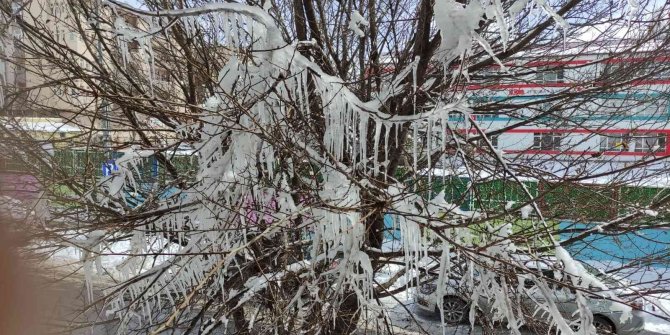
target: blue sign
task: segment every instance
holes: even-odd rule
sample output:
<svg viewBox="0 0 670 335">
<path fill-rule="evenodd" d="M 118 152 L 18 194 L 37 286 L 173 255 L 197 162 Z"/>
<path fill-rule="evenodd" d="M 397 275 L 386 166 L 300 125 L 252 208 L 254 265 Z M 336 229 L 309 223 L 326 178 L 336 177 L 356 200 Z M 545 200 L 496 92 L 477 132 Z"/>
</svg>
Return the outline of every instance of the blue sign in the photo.
<svg viewBox="0 0 670 335">
<path fill-rule="evenodd" d="M 388 241 L 391 240 L 395 240 L 400 241 L 401 239 L 401 234 L 400 229 L 401 228 L 397 227 L 394 228 L 394 216 L 390 214 L 384 214 L 384 224 L 385 228 L 384 233 L 384 239 Z"/>
<path fill-rule="evenodd" d="M 113 159 L 111 159 L 102 163 L 102 176 L 109 176 L 111 175 L 113 171 L 118 171 L 118 167 Z"/>
</svg>

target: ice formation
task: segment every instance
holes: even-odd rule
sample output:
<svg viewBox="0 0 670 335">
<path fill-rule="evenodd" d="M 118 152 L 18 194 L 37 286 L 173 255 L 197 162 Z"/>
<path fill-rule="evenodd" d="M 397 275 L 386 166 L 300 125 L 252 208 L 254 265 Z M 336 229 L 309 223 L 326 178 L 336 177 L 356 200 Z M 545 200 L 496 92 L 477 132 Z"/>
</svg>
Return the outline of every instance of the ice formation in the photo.
<svg viewBox="0 0 670 335">
<path fill-rule="evenodd" d="M 272 281 L 280 282 L 290 273 L 299 273 L 304 282 L 291 301 L 291 306 L 305 306 L 304 293 L 319 290 L 316 263 L 332 264 L 333 281 L 330 288 L 339 302 L 348 289 L 356 295 L 361 307 L 382 315 L 374 300 L 375 278 L 366 238 L 366 218 L 362 214 L 362 194 L 368 192 L 386 195 L 387 211 L 401 214 L 393 224 L 401 230 L 403 259 L 408 275 L 419 273 L 421 261 L 435 245 L 440 254 L 438 290 L 443 292 L 454 259 L 480 242 L 489 246 L 483 253 L 492 257 L 483 262 L 493 268 L 504 265 L 493 258 L 508 258 L 517 248 L 505 238 L 512 232 L 507 224 L 492 230 L 493 238 L 478 242 L 468 230 L 457 228 L 458 220 L 478 217 L 473 213 L 466 213 L 445 202 L 443 192 L 429 202 L 409 191 L 407 185 L 391 182 L 385 171 L 389 157 L 383 157 L 402 126 L 411 130 L 412 165 L 417 172 L 422 155 L 426 155 L 430 170 L 442 157 L 432 158 L 454 141 L 447 131 L 449 114 L 457 111 L 470 123 L 470 109 L 461 97 L 441 99 L 429 108 L 414 108 L 412 115 L 389 115 L 382 108 L 389 99 L 405 91 L 401 87 L 409 82 L 413 93 L 433 83 L 417 87 L 417 57 L 368 101 L 363 101 L 339 78 L 328 74 L 316 63 L 298 51 L 299 43 L 286 43 L 267 8 L 231 2 L 217 2 L 180 10 L 145 11 L 114 1 L 104 1 L 115 13 L 130 12 L 149 24 L 149 30 L 165 27 L 166 20 L 178 20 L 188 33 L 194 33 L 201 17 L 207 16 L 226 47 L 253 50 L 253 61 L 243 61 L 233 55 L 220 70 L 218 91 L 201 105 L 203 112 L 196 124 L 184 126 L 181 130 L 199 133 L 194 146 L 200 157 L 195 186 L 180 191 L 179 211 L 165 215 L 152 224 L 174 232 L 178 247 L 154 266 L 147 266 L 139 254 L 156 250 L 143 239 L 150 229 L 136 228 L 128 251 L 129 257 L 117 267 L 124 279 L 132 279 L 132 283 L 118 292 L 110 307 L 120 315 L 123 327 L 137 321 L 149 325 L 157 321 L 152 311 L 166 304 L 186 308 L 196 294 L 218 296 L 239 306 L 250 300 Z M 487 41 L 477 32 L 481 20 L 496 20 L 503 44 L 509 43 L 509 20 L 529 4 L 529 0 L 517 0 L 506 13 L 500 0 L 471 1 L 464 5 L 452 0 L 435 1 L 435 28 L 441 31 L 441 42 L 436 58 L 446 70 L 454 60 L 470 55 L 476 42 L 503 68 Z M 225 289 L 227 277 L 234 271 L 236 262 L 264 256 L 254 254 L 251 246 L 262 238 L 282 239 L 282 229 L 300 221 L 312 232 L 309 264 L 296 264 L 276 272 L 253 276 L 245 281 L 241 292 Z M 120 171 L 100 181 L 101 195 L 93 192 L 87 196 L 115 210 L 125 211 L 124 187 L 139 187 L 134 173 L 140 160 L 152 153 L 131 147 L 118 161 Z M 516 334 L 523 323 L 511 307 L 514 303 L 506 293 L 514 285 L 482 267 L 476 279 L 474 272 L 462 279 L 476 297 L 492 298 L 497 317 L 507 320 Z M 132 39 L 139 42 L 152 79 L 154 74 L 152 34 L 132 29 L 119 14 L 113 24 L 124 63 L 128 61 L 128 44 Z M 316 193 L 300 198 L 288 181 L 295 177 L 289 169 L 277 169 L 279 164 L 315 166 L 321 181 L 302 180 L 306 183 L 318 183 Z M 322 139 L 310 138 L 294 128 L 286 116 L 296 112 L 309 117 L 315 104 L 320 104 L 324 125 Z M 278 153 L 285 149 L 270 140 L 277 137 L 305 152 L 304 162 L 286 161 Z M 362 28 L 370 25 L 357 10 L 350 14 L 349 28 L 359 37 L 365 36 Z M 544 0 L 533 1 L 562 25 L 566 24 Z M 87 279 L 94 270 L 95 254 L 85 254 Z M 524 219 L 534 210 L 539 214 L 538 206 L 531 204 L 520 209 Z M 178 317 L 174 311 L 156 332 L 169 327 Z M 380 175 L 390 184 L 385 187 L 369 182 Z M 168 209 L 177 200 L 165 199 L 158 210 Z M 431 235 L 424 227 L 439 227 L 444 234 Z M 86 246 L 98 251 L 89 242 L 97 241 L 98 235 L 92 234 Z M 194 257 L 192 253 L 211 253 L 210 257 Z M 566 334 L 573 333 L 569 327 L 559 324 Z M 219 320 L 226 323 L 230 315 L 222 315 Z M 280 85 L 267 78 L 282 78 Z M 420 132 L 429 133 L 424 144 Z M 552 313 L 556 306 L 545 306 Z M 291 107 L 283 101 L 294 101 Z"/>
</svg>

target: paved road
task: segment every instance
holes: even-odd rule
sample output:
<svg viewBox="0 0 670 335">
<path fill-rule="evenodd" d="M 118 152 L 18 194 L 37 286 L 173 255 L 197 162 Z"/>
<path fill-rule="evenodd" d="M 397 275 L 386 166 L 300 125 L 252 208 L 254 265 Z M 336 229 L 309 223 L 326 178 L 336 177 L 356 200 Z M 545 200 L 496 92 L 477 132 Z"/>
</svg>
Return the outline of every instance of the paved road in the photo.
<svg viewBox="0 0 670 335">
<path fill-rule="evenodd" d="M 43 307 L 48 313 L 46 321 L 48 325 L 47 334 L 61 333 L 76 335 L 109 335 L 116 334 L 116 328 L 114 322 L 103 322 L 107 319 L 103 310 L 99 307 L 85 309 L 89 304 L 88 294 L 83 281 L 76 279 L 68 279 L 54 282 L 46 282 L 43 289 L 45 297 Z M 101 297 L 101 291 L 93 290 L 93 300 Z"/>
<path fill-rule="evenodd" d="M 431 315 L 417 308 L 415 304 L 409 300 L 405 300 L 406 304 L 405 308 L 397 303 L 390 306 L 389 314 L 393 322 L 394 329 L 397 334 L 415 335 L 418 334 L 442 334 L 443 330 L 441 326 L 441 321 L 438 315 Z M 647 325 L 648 330 L 643 331 L 638 335 L 666 335 L 670 334 L 667 330 L 670 329 L 670 325 L 665 321 L 651 317 L 649 321 L 655 323 L 654 325 Z M 475 326 L 474 332 L 470 333 L 471 327 L 467 324 L 455 326 L 446 328 L 444 334 L 452 335 L 483 334 L 482 328 Z M 496 334 L 510 334 L 509 330 L 502 328 L 496 330 Z M 525 335 L 531 335 L 534 333 L 527 329 L 522 329 L 521 333 Z M 376 334 L 373 332 L 369 332 L 361 331 L 360 334 Z"/>
</svg>

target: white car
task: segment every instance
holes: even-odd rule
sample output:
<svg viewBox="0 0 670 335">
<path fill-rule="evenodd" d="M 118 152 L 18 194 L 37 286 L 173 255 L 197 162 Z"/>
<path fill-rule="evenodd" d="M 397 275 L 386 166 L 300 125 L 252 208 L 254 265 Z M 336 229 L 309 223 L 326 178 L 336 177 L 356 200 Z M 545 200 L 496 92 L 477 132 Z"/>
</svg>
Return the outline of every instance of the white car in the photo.
<svg viewBox="0 0 670 335">
<path fill-rule="evenodd" d="M 642 303 L 636 302 L 627 305 L 634 307 L 630 318 L 622 317 L 628 307 L 624 304 L 592 295 L 586 297 L 588 306 L 595 317 L 593 322 L 598 334 L 611 334 L 630 335 L 637 334 L 643 330 L 644 326 Z M 440 310 L 437 303 L 442 304 L 444 316 L 444 321 L 448 324 L 457 324 L 467 321 L 470 310 L 469 294 L 460 291 L 458 278 L 450 278 L 442 296 L 437 296 L 437 288 L 434 282 L 429 282 L 417 289 L 416 300 L 418 306 L 423 312 L 438 314 Z M 575 316 L 578 309 L 574 293 L 563 287 L 552 287 L 551 298 L 563 316 L 570 321 Z M 525 289 L 521 301 L 533 311 L 537 303 L 545 299 L 537 290 L 533 290 L 534 282 L 527 280 L 524 284 Z M 617 283 L 613 277 L 606 276 L 587 264 L 583 264 L 587 271 L 601 279 L 608 287 L 613 288 Z M 477 307 L 485 315 L 492 313 L 491 301 L 485 297 L 479 299 Z M 550 279 L 554 278 L 554 270 L 547 266 L 545 269 L 539 268 L 543 275 Z M 525 264 L 531 270 L 537 264 Z"/>
</svg>

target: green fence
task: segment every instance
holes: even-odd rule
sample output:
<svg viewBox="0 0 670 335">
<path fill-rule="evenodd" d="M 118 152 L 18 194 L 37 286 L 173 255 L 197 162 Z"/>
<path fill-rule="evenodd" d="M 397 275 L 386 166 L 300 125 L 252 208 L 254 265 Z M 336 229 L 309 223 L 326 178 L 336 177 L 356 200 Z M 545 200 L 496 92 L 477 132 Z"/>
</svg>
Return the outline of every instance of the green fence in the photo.
<svg viewBox="0 0 670 335">
<path fill-rule="evenodd" d="M 619 193 L 619 198 L 621 203 L 637 207 L 645 207 L 649 205 L 663 197 L 670 195 L 670 189 L 666 188 L 647 187 L 643 187 L 621 186 Z M 630 208 L 624 207 L 619 208 L 619 214 L 625 214 L 630 212 Z"/>
<path fill-rule="evenodd" d="M 119 158 L 122 154 L 117 152 L 106 153 L 103 151 L 66 150 L 65 150 L 56 150 L 53 159 L 54 165 L 70 176 L 90 176 L 92 175 L 98 177 L 102 176 L 102 164 L 107 160 L 107 156 L 113 159 Z"/>
<path fill-rule="evenodd" d="M 546 217 L 553 218 L 579 220 L 583 222 L 590 221 L 604 221 L 616 216 L 619 202 L 619 188 L 608 185 L 588 185 L 572 183 L 553 183 L 543 182 L 539 184 L 540 188 L 540 192 L 544 194 L 540 202 L 540 206 Z"/>
<path fill-rule="evenodd" d="M 529 198 L 524 189 L 518 182 L 511 180 L 492 180 L 473 185 L 472 193 L 472 208 L 478 210 L 500 210 L 504 208 L 508 202 L 512 201 L 516 203 L 528 202 Z M 522 183 L 526 188 L 532 197 L 536 197 L 538 193 L 537 183 L 524 181 Z"/>
<path fill-rule="evenodd" d="M 102 151 L 62 150 L 55 151 L 54 159 L 55 165 L 69 176 L 78 177 L 86 177 L 90 176 L 101 177 L 103 173 L 102 167 L 107 158 L 118 159 L 124 154 L 119 152 L 106 153 Z M 166 166 L 160 162 L 155 156 L 150 156 L 142 159 L 135 167 L 132 171 L 135 177 L 138 182 L 155 182 L 164 183 L 173 179 Z M 197 168 L 197 157 L 193 155 L 175 155 L 167 158 L 168 160 L 175 168 L 179 177 L 194 178 L 194 172 Z"/>
<path fill-rule="evenodd" d="M 584 222 L 608 220 L 637 208 L 643 208 L 662 197 L 670 195 L 670 189 L 664 188 L 604 185 L 592 185 L 573 183 L 552 183 L 546 182 L 524 181 L 523 183 L 532 197 L 539 197 L 538 203 L 546 218 L 579 220 Z M 511 180 L 488 180 L 469 185 L 469 179 L 465 177 L 450 177 L 434 177 L 429 183 L 427 178 L 422 178 L 417 184 L 417 191 L 426 198 L 436 196 L 439 192 L 444 191 L 446 201 L 458 205 L 463 210 L 500 211 L 508 202 L 523 203 L 529 200 L 528 196 L 519 183 Z"/>
<path fill-rule="evenodd" d="M 445 196 L 445 200 L 450 203 L 456 204 L 460 204 L 464 202 L 468 202 L 469 200 L 467 192 L 468 178 L 452 177 L 448 177 L 444 178 L 438 177 L 431 180 L 430 183 L 427 179 L 422 179 L 419 183 L 422 195 L 427 198 L 429 197 L 433 197 L 444 190 Z M 430 194 L 428 194 L 428 190 L 430 190 Z"/>
<path fill-rule="evenodd" d="M 532 197 L 540 197 L 539 203 L 544 215 L 548 218 L 581 220 L 585 222 L 592 221 L 604 221 L 638 208 L 643 208 L 662 197 L 670 195 L 670 189 L 665 188 L 601 185 L 588 185 L 573 183 L 557 183 L 524 181 L 523 183 Z M 458 205 L 462 210 L 500 211 L 508 202 L 525 203 L 529 198 L 517 181 L 500 179 L 479 181 L 471 185 L 468 177 L 448 176 L 447 177 L 421 178 L 416 181 L 416 192 L 427 198 L 433 197 L 443 190 L 447 202 Z M 102 166 L 108 157 L 116 159 L 124 155 L 120 152 L 106 153 L 102 151 L 66 150 L 56 150 L 53 158 L 55 165 L 70 178 L 78 180 L 87 180 L 91 181 L 102 176 Z M 165 166 L 153 156 L 143 159 L 133 172 L 138 183 L 155 183 L 166 184 L 174 179 Z M 174 155 L 166 157 L 176 169 L 177 177 L 192 180 L 198 167 L 197 157 L 193 155 Z M 34 170 L 22 163 L 0 156 L 0 171 L 30 173 Z"/>
<path fill-rule="evenodd" d="M 459 205 L 462 210 L 489 210 L 502 209 L 509 201 L 520 202 L 528 201 L 528 197 L 522 187 L 516 181 L 508 180 L 490 180 L 476 183 L 469 186 L 469 178 L 449 176 L 450 177 L 437 177 L 433 179 L 429 183 L 427 178 L 422 178 L 418 185 L 419 193 L 427 198 L 429 196 L 428 192 L 430 189 L 430 196 L 434 196 L 443 191 L 447 202 Z M 538 188 L 536 182 L 522 182 L 533 197 L 537 196 Z"/>
</svg>

